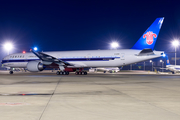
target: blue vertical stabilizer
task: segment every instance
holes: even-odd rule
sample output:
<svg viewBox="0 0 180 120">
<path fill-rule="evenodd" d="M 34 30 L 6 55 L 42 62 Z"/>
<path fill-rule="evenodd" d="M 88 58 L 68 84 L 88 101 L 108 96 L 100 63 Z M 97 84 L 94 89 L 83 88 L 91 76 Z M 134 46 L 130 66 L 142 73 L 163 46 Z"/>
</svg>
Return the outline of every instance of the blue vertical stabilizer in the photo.
<svg viewBox="0 0 180 120">
<path fill-rule="evenodd" d="M 152 24 L 145 32 L 141 37 L 135 44 L 131 49 L 137 49 L 139 50 L 146 49 L 148 48 L 153 50 L 158 36 L 160 30 L 164 19 L 163 17 L 161 18 L 157 18 Z"/>
</svg>

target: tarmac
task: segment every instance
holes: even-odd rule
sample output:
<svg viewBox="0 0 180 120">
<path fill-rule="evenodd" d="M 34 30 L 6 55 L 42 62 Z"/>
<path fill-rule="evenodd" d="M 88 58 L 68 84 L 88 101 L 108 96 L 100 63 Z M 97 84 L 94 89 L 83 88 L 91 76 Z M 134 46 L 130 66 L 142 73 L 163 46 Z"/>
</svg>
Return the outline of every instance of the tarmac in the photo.
<svg viewBox="0 0 180 120">
<path fill-rule="evenodd" d="M 110 74 L 98 73 L 90 73 L 87 75 L 75 75 L 74 73 L 70 73 L 70 75 L 57 75 L 51 72 L 34 73 L 16 72 L 12 75 L 9 75 L 8 72 L 0 71 L 0 120 L 180 120 L 180 74 L 173 75 L 171 74 L 152 74 L 148 72 L 123 72 Z"/>
</svg>

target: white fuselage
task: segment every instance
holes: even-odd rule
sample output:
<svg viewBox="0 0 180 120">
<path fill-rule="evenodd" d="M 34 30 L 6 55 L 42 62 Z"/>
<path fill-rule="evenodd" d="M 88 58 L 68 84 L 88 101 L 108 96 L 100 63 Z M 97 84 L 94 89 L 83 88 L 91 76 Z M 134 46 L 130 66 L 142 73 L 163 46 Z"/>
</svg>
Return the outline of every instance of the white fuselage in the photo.
<svg viewBox="0 0 180 120">
<path fill-rule="evenodd" d="M 180 65 L 166 65 L 166 68 L 171 71 L 176 72 L 180 72 Z"/>
<path fill-rule="evenodd" d="M 154 51 L 155 54 L 153 55 L 142 56 L 138 56 L 141 50 L 129 49 L 122 49 L 118 50 L 93 50 L 79 51 L 75 51 L 49 52 L 44 52 L 44 53 L 59 59 L 67 62 L 71 64 L 73 64 L 73 66 L 68 66 L 73 68 L 94 67 L 117 67 L 126 65 L 143 61 L 159 57 L 161 57 L 164 52 L 162 51 Z M 2 61 L 2 63 L 4 67 L 19 68 L 26 68 L 27 63 L 34 60 L 41 61 L 37 56 L 32 53 L 24 53 L 26 54 L 20 53 L 15 53 L 17 54 L 12 54 L 5 57 Z"/>
</svg>

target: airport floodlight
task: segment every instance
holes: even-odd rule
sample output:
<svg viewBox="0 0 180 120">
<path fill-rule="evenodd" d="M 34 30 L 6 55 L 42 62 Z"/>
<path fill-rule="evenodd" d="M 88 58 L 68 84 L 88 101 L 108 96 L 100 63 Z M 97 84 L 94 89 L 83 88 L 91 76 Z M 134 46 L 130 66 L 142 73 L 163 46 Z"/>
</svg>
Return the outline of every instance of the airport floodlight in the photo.
<svg viewBox="0 0 180 120">
<path fill-rule="evenodd" d="M 145 70 L 145 60 L 144 62 L 144 72 Z"/>
<path fill-rule="evenodd" d="M 151 60 L 150 59 L 150 63 L 152 63 L 152 72 L 153 70 L 153 61 Z"/>
<path fill-rule="evenodd" d="M 13 46 L 12 43 L 8 42 L 9 43 L 5 43 L 3 46 L 5 50 L 7 50 L 9 56 L 9 51 L 12 50 Z"/>
<path fill-rule="evenodd" d="M 163 66 L 164 61 L 163 63 L 163 60 L 160 60 L 160 61 L 162 64 L 162 68 L 165 68 Z M 163 73 L 163 69 L 162 70 Z"/>
<path fill-rule="evenodd" d="M 163 57 L 166 57 L 166 54 L 163 54 Z"/>
<path fill-rule="evenodd" d="M 172 42 L 173 46 L 177 47 L 179 45 L 179 41 L 177 40 L 175 40 Z"/>
<path fill-rule="evenodd" d="M 10 43 L 6 43 L 5 42 L 4 47 L 6 50 L 11 50 L 13 47 L 14 46 Z"/>
<path fill-rule="evenodd" d="M 119 44 L 116 42 L 112 42 L 111 45 L 111 47 L 115 49 L 119 47 Z"/>
<path fill-rule="evenodd" d="M 175 67 L 176 65 L 176 47 L 179 46 L 179 41 L 178 40 L 174 40 L 172 43 L 175 48 Z"/>
<path fill-rule="evenodd" d="M 37 51 L 39 49 L 36 47 L 34 47 L 34 50 Z"/>
</svg>

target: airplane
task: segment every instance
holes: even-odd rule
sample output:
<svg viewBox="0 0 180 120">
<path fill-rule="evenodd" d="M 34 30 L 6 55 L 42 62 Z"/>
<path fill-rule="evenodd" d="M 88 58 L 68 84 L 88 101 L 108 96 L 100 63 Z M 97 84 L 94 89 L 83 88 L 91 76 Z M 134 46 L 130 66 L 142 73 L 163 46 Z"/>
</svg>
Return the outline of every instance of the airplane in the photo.
<svg viewBox="0 0 180 120">
<path fill-rule="evenodd" d="M 109 68 L 93 68 L 89 69 L 89 71 L 94 72 L 99 71 L 103 71 L 104 73 L 109 72 L 111 73 L 120 71 L 121 70 L 117 67 L 111 67 Z"/>
<path fill-rule="evenodd" d="M 168 56 L 167 57 L 166 64 L 166 68 L 164 69 L 169 70 L 173 73 L 171 74 L 177 74 L 175 73 L 180 72 L 180 65 L 171 65 L 169 61 Z"/>
<path fill-rule="evenodd" d="M 60 69 L 55 73 L 58 75 L 69 75 L 69 72 L 75 72 L 76 75 L 80 74 L 87 75 L 87 72 L 83 70 L 85 69 L 83 68 L 96 67 L 118 67 L 135 63 L 148 60 L 155 58 L 160 57 L 164 55 L 164 51 L 157 51 L 153 50 L 159 33 L 161 27 L 164 19 L 163 17 L 161 18 L 157 18 L 145 32 L 135 44 L 131 49 L 125 49 L 103 50 L 92 50 L 70 51 L 65 51 L 45 52 L 41 52 L 35 51 L 31 49 L 29 53 L 17 53 L 8 55 L 3 58 L 2 62 L 2 66 L 7 68 L 8 66 L 10 69 L 9 73 L 13 75 L 13 68 L 26 68 L 28 71 L 33 72 L 38 72 L 42 71 L 46 68 L 56 68 Z"/>
</svg>

